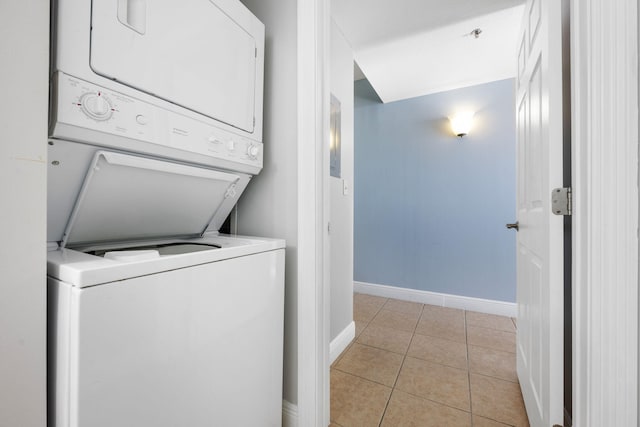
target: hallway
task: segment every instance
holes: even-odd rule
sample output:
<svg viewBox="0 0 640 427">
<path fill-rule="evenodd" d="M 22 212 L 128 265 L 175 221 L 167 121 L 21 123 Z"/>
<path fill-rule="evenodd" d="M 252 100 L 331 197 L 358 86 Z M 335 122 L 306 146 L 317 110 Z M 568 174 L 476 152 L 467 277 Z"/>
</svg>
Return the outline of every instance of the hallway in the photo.
<svg viewBox="0 0 640 427">
<path fill-rule="evenodd" d="M 477 427 L 528 426 L 516 373 L 515 336 L 515 320 L 505 317 L 384 298 L 362 294 L 354 294 L 355 340 L 331 366 L 331 426 L 347 427 L 358 426 L 473 426 Z"/>
</svg>

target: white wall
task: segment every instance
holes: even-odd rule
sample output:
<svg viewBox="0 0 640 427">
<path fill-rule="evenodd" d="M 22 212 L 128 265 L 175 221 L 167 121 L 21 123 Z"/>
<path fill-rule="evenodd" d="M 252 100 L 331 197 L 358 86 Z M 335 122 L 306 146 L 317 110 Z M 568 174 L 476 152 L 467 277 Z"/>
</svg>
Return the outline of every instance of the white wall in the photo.
<svg viewBox="0 0 640 427">
<path fill-rule="evenodd" d="M 3 96 L 0 111 L 2 134 L 0 144 L 0 215 L 3 228 L 0 250 L 0 374 L 0 427 L 43 427 L 46 423 L 46 284 L 45 280 L 46 244 L 46 168 L 48 88 L 49 0 L 21 0 L 0 2 L 0 55 L 2 62 L 0 69 L 0 92 Z"/>
<path fill-rule="evenodd" d="M 285 333 L 283 398 L 292 403 L 297 403 L 297 319 L 298 209 L 297 186 L 298 178 L 297 117 L 297 0 L 241 0 L 266 26 L 264 121 L 264 169 L 250 184 L 238 203 L 237 233 L 258 236 L 283 238 L 287 241 L 285 284 Z"/>
<path fill-rule="evenodd" d="M 341 103 L 341 178 L 330 177 L 330 221 L 331 225 L 330 240 L 330 280 L 331 284 L 330 315 L 330 336 L 333 341 L 353 320 L 353 229 L 354 135 L 354 115 L 353 50 L 336 24 L 332 20 L 331 27 L 331 57 L 330 86 L 331 92 Z M 343 194 L 343 182 L 347 184 L 348 194 Z"/>
</svg>

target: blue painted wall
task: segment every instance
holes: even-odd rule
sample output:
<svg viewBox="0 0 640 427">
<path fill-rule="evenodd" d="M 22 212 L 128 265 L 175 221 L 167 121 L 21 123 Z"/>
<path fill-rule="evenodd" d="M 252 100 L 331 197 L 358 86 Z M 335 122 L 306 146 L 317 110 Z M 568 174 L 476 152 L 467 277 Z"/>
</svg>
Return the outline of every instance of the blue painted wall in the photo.
<svg viewBox="0 0 640 427">
<path fill-rule="evenodd" d="M 354 280 L 364 282 L 503 301 L 515 302 L 516 288 L 515 232 L 505 228 L 505 224 L 515 220 L 515 135 L 514 80 L 510 79 L 385 104 L 383 105 L 366 79 L 355 83 Z M 461 139 L 452 135 L 447 116 L 463 107 L 475 111 L 474 126 L 469 135 Z"/>
</svg>

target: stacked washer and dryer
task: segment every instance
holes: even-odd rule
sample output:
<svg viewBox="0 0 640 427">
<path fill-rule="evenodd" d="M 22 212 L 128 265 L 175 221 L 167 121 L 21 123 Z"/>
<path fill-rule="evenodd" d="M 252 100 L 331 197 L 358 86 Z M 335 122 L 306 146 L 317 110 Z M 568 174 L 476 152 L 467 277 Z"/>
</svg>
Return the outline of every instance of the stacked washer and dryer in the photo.
<svg viewBox="0 0 640 427">
<path fill-rule="evenodd" d="M 284 242 L 280 240 L 221 235 L 218 231 L 253 176 L 260 172 L 263 163 L 262 122 L 264 27 L 238 0 L 58 0 L 53 2 L 51 97 L 48 182 L 49 399 L 49 427 L 146 427 L 281 426 L 284 265 Z"/>
</svg>

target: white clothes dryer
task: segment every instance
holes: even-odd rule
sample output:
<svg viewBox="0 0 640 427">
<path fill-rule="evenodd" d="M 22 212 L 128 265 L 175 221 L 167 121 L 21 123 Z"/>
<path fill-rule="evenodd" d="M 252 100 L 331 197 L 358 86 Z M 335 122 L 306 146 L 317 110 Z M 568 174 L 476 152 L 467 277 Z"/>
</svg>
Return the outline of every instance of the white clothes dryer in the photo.
<svg viewBox="0 0 640 427">
<path fill-rule="evenodd" d="M 101 138 L 99 132 L 114 132 L 117 137 L 182 147 L 186 138 L 186 149 L 195 143 L 214 148 L 217 140 L 221 144 L 234 143 L 237 156 L 244 154 L 240 150 L 249 144 L 261 151 L 263 116 L 263 80 L 265 27 L 239 0 L 115 0 L 111 1 L 67 0 L 53 0 L 52 5 L 52 84 L 55 97 L 59 86 L 66 87 L 68 77 L 92 85 L 79 90 L 72 102 L 62 104 L 63 109 L 83 113 L 70 123 L 68 115 L 57 117 L 52 136 L 68 138 L 65 127 L 83 121 L 93 123 L 91 141 Z M 154 133 L 153 128 L 168 121 L 170 133 Z M 206 125 L 206 133 L 200 141 L 202 125 Z M 114 97 L 107 91 L 117 92 Z"/>
</svg>

